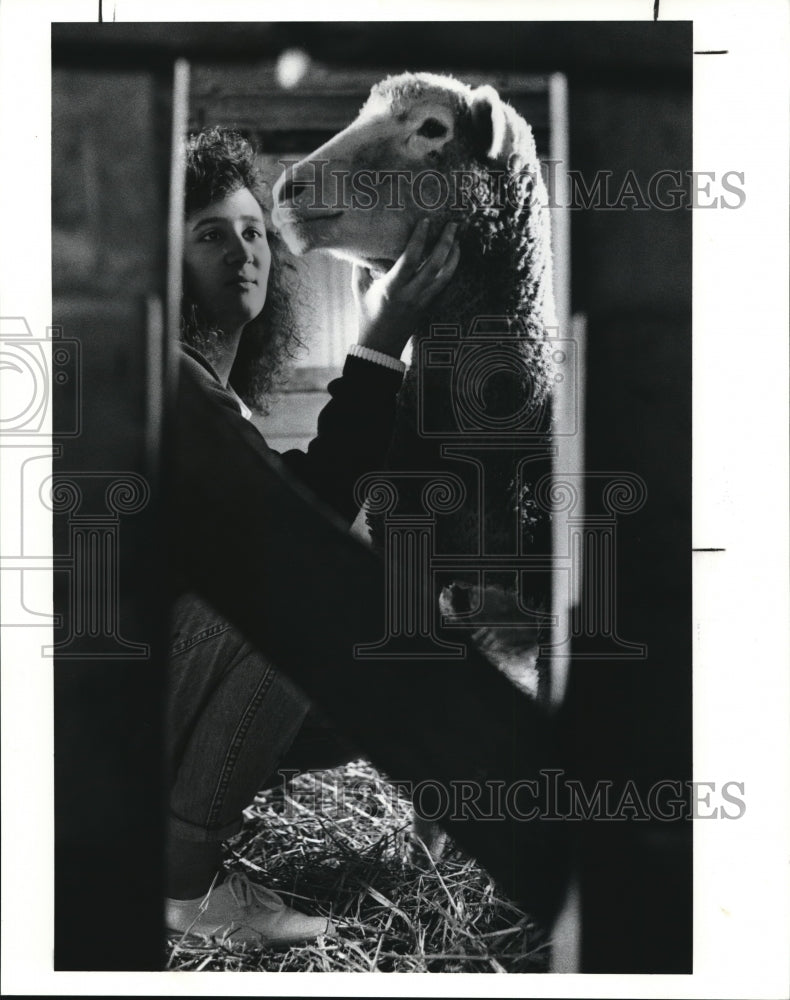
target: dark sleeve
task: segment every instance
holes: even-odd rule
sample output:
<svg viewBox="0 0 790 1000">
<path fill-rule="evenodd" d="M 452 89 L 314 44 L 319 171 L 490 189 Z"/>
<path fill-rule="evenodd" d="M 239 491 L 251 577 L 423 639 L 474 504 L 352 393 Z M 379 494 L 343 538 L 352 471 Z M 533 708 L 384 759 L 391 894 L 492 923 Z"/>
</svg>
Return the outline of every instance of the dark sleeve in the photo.
<svg viewBox="0 0 790 1000">
<path fill-rule="evenodd" d="M 260 447 L 279 459 L 287 469 L 350 525 L 359 511 L 354 496 L 354 484 L 366 472 L 384 468 L 393 429 L 397 394 L 402 381 L 402 373 L 353 356 L 347 357 L 341 377 L 332 381 L 328 387 L 331 398 L 319 415 L 316 435 L 304 453 L 296 449 L 278 453 L 270 449 L 252 423 L 243 417 L 233 396 L 201 365 L 187 354 L 182 354 L 182 366 L 205 391 L 227 420 L 232 421 L 244 436 L 257 436 Z"/>
<path fill-rule="evenodd" d="M 305 452 L 291 450 L 278 455 L 286 467 L 349 523 L 355 518 L 358 508 L 354 498 L 354 485 L 364 473 L 384 468 L 393 429 L 397 394 L 402 381 L 402 373 L 350 355 L 346 360 L 342 376 L 329 384 L 328 388 L 331 398 L 319 415 L 316 435 Z"/>
</svg>

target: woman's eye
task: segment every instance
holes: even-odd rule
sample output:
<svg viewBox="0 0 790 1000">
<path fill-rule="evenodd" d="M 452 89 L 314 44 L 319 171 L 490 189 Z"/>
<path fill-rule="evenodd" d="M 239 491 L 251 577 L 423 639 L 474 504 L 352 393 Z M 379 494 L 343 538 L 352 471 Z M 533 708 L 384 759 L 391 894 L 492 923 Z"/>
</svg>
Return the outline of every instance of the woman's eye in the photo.
<svg viewBox="0 0 790 1000">
<path fill-rule="evenodd" d="M 245 231 L 245 235 L 249 238 L 262 238 L 262 232 L 257 229 L 250 227 Z"/>
<path fill-rule="evenodd" d="M 436 118 L 428 118 L 423 123 L 418 130 L 417 134 L 424 137 L 431 138 L 439 138 L 445 136 L 448 130 L 446 126 Z"/>
<path fill-rule="evenodd" d="M 200 235 L 199 242 L 213 242 L 219 239 L 219 235 L 218 231 L 213 230 L 209 230 Z"/>
</svg>

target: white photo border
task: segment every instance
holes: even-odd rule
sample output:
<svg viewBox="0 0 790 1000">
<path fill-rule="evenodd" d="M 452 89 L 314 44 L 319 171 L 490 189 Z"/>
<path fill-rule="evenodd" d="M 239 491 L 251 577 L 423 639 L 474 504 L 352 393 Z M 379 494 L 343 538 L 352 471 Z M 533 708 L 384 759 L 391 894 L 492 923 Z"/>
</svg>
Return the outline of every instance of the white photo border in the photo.
<svg viewBox="0 0 790 1000">
<path fill-rule="evenodd" d="M 738 822 L 695 823 L 693 976 L 507 976 L 494 980 L 459 974 L 405 975 L 279 974 L 275 981 L 248 973 L 82 973 L 53 971 L 52 659 L 40 657 L 48 629 L 3 627 L 3 992 L 8 994 L 121 995 L 424 995 L 610 997 L 786 997 L 788 990 L 790 923 L 789 837 L 790 685 L 788 666 L 788 148 L 788 6 L 775 0 L 661 0 L 657 15 L 664 20 L 694 20 L 694 51 L 726 50 L 725 56 L 694 55 L 694 170 L 743 172 L 746 201 L 738 212 L 695 212 L 693 235 L 693 546 L 727 551 L 694 555 L 694 769 L 698 780 L 744 781 L 747 812 Z M 0 117 L 3 157 L 0 191 L 0 316 L 24 317 L 37 338 L 51 325 L 50 236 L 50 28 L 52 21 L 96 21 L 99 0 L 5 0 L 0 8 Z M 380 1 L 375 5 L 353 0 L 343 5 L 341 20 L 653 20 L 655 0 L 502 2 Z M 265 10 L 257 0 L 104 0 L 104 19 L 121 21 L 260 20 Z M 2 539 L 5 554 L 15 551 L 19 485 L 4 447 Z M 326 8 L 310 2 L 289 13 L 289 20 L 326 20 Z M 39 610 L 52 603 L 46 572 L 30 599 Z M 51 558 L 51 540 L 43 533 L 36 557 Z M 756 376 L 745 385 L 744 364 L 748 357 Z M 44 423 L 35 446 L 46 445 L 50 426 Z"/>
</svg>

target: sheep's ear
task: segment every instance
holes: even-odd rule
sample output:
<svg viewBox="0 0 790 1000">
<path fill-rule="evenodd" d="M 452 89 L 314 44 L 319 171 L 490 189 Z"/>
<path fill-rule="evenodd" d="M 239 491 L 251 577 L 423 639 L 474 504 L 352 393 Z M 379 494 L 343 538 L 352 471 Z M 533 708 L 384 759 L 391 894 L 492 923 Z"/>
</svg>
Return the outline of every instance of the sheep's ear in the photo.
<svg viewBox="0 0 790 1000">
<path fill-rule="evenodd" d="M 484 158 L 497 161 L 506 157 L 508 153 L 508 125 L 504 106 L 496 90 L 487 84 L 474 89 L 471 110 L 477 152 Z"/>
</svg>

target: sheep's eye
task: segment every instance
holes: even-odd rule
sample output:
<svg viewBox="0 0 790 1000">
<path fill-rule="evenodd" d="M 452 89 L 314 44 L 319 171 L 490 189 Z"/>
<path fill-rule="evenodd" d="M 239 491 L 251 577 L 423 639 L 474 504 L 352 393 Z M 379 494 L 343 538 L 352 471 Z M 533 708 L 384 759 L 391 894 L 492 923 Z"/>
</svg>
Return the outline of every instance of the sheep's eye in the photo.
<svg viewBox="0 0 790 1000">
<path fill-rule="evenodd" d="M 446 126 L 436 118 L 428 118 L 423 123 L 416 134 L 429 138 L 439 138 L 445 136 L 448 130 Z"/>
</svg>

